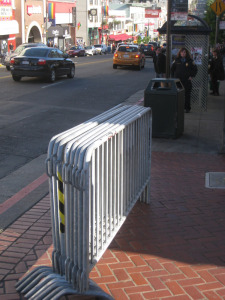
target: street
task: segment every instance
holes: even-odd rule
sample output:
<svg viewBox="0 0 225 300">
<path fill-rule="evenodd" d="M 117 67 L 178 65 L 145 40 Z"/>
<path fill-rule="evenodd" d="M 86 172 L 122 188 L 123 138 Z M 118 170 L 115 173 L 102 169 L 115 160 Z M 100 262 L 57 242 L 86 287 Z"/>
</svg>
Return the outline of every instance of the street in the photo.
<svg viewBox="0 0 225 300">
<path fill-rule="evenodd" d="M 1 91 L 0 102 L 0 140 L 1 144 L 0 157 L 0 205 L 8 199 L 14 199 L 13 196 L 45 173 L 45 160 L 49 141 L 55 135 L 79 124 L 124 101 L 137 91 L 145 89 L 150 79 L 154 76 L 152 59 L 147 57 L 145 68 L 140 71 L 128 68 L 119 68 L 115 71 L 112 66 L 112 54 L 89 57 L 79 57 L 73 58 L 76 64 L 75 79 L 64 77 L 59 78 L 52 84 L 43 79 L 33 78 L 24 78 L 19 82 L 13 82 L 11 73 L 0 67 L 0 87 Z M 28 202 L 24 198 L 13 208 L 12 203 L 8 210 L 1 217 L 0 228 L 3 228 L 19 216 L 22 210 L 24 211 L 38 201 L 34 190 L 33 200 Z M 40 189 L 44 196 L 48 191 L 48 182 L 44 179 Z"/>
</svg>

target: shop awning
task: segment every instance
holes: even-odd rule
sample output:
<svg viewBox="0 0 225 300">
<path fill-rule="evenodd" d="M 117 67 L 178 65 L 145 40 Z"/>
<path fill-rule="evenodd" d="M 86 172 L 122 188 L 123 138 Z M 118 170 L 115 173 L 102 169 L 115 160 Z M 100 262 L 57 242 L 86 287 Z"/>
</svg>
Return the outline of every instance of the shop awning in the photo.
<svg viewBox="0 0 225 300">
<path fill-rule="evenodd" d="M 0 21 L 0 35 L 1 35 L 18 34 L 19 32 L 19 25 L 17 21 L 16 20 L 12 20 L 10 21 Z"/>
<path fill-rule="evenodd" d="M 122 41 L 130 39 L 132 39 L 132 36 L 131 36 L 127 34 L 120 34 L 118 35 L 109 35 L 109 38 L 107 39 L 114 41 Z"/>
</svg>

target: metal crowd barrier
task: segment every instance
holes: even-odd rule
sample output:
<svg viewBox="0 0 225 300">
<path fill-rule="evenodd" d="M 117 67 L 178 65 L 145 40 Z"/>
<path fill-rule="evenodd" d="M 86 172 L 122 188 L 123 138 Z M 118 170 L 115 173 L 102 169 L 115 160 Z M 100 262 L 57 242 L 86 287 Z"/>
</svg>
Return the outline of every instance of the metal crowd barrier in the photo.
<svg viewBox="0 0 225 300">
<path fill-rule="evenodd" d="M 49 144 L 46 165 L 50 190 L 53 244 L 54 248 L 52 255 L 52 268 L 43 266 L 36 268 L 17 283 L 16 288 L 18 292 L 25 294 L 25 298 L 38 300 L 49 299 L 60 299 L 61 296 L 69 294 L 100 296 L 105 299 L 112 299 L 112 297 L 104 292 L 89 278 L 89 274 L 117 233 L 137 200 L 149 203 L 151 158 L 151 126 L 152 120 L 150 107 L 118 105 L 110 110 L 90 120 L 60 134 L 52 138 Z"/>
</svg>

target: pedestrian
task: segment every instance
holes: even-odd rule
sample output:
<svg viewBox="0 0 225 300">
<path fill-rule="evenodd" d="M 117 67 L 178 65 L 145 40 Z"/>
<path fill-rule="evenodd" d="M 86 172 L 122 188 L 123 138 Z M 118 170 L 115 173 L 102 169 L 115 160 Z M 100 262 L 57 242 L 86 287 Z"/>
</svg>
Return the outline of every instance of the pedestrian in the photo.
<svg viewBox="0 0 225 300">
<path fill-rule="evenodd" d="M 212 53 L 213 55 L 212 59 L 209 63 L 209 72 L 211 81 L 211 85 L 212 93 L 209 93 L 215 96 L 219 96 L 219 80 L 224 80 L 224 73 L 223 62 L 222 58 L 218 49 L 214 49 Z"/>
<path fill-rule="evenodd" d="M 166 58 L 165 54 L 162 53 L 162 51 L 161 47 L 156 47 L 153 58 L 154 68 L 156 74 L 156 78 L 165 78 L 166 76 Z"/>
<path fill-rule="evenodd" d="M 179 51 L 176 58 L 175 59 L 172 64 L 171 69 L 171 76 L 174 78 L 179 78 L 185 90 L 185 106 L 184 108 L 186 113 L 189 113 L 191 109 L 191 105 L 190 100 L 191 96 L 192 84 L 192 78 L 195 77 L 198 71 L 197 67 L 190 54 L 188 50 L 184 47 L 179 50 Z"/>
<path fill-rule="evenodd" d="M 11 42 L 9 46 L 10 52 L 13 52 L 14 47 L 12 43 Z"/>
<path fill-rule="evenodd" d="M 114 42 L 112 45 L 112 53 L 114 53 L 116 48 Z"/>
</svg>

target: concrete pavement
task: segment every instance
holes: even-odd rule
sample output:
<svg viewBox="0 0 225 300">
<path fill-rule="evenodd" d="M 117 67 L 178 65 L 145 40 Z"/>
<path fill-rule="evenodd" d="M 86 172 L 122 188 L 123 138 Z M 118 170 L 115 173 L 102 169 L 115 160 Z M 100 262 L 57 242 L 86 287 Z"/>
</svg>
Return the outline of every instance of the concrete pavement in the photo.
<svg viewBox="0 0 225 300">
<path fill-rule="evenodd" d="M 185 115 L 184 134 L 178 139 L 165 139 L 153 138 L 152 151 L 151 205 L 137 203 L 124 224 L 100 260 L 91 272 L 91 278 L 104 290 L 118 300 L 129 299 L 133 300 L 146 299 L 225 299 L 225 208 L 224 204 L 225 192 L 225 164 L 223 132 L 224 126 L 225 92 L 225 83 L 223 80 L 220 87 L 220 97 L 208 96 L 208 108 L 206 112 L 193 112 Z M 40 179 L 24 192 L 19 191 L 12 200 L 22 204 L 23 197 L 30 197 L 32 202 L 34 193 L 39 200 L 14 222 L 6 227 L 0 235 L 0 299 L 16 300 L 24 298 L 15 291 L 15 283 L 26 272 L 39 265 L 51 265 L 52 244 L 49 199 L 49 195 L 44 195 L 41 186 L 46 178 L 40 174 Z M 143 104 L 144 91 L 139 91 L 125 102 Z M 10 202 L 8 198 L 0 207 L 7 212 Z M 214 174 L 219 174 L 219 185 L 215 178 Z M 209 172 L 211 176 L 210 184 L 206 179 Z"/>
</svg>

